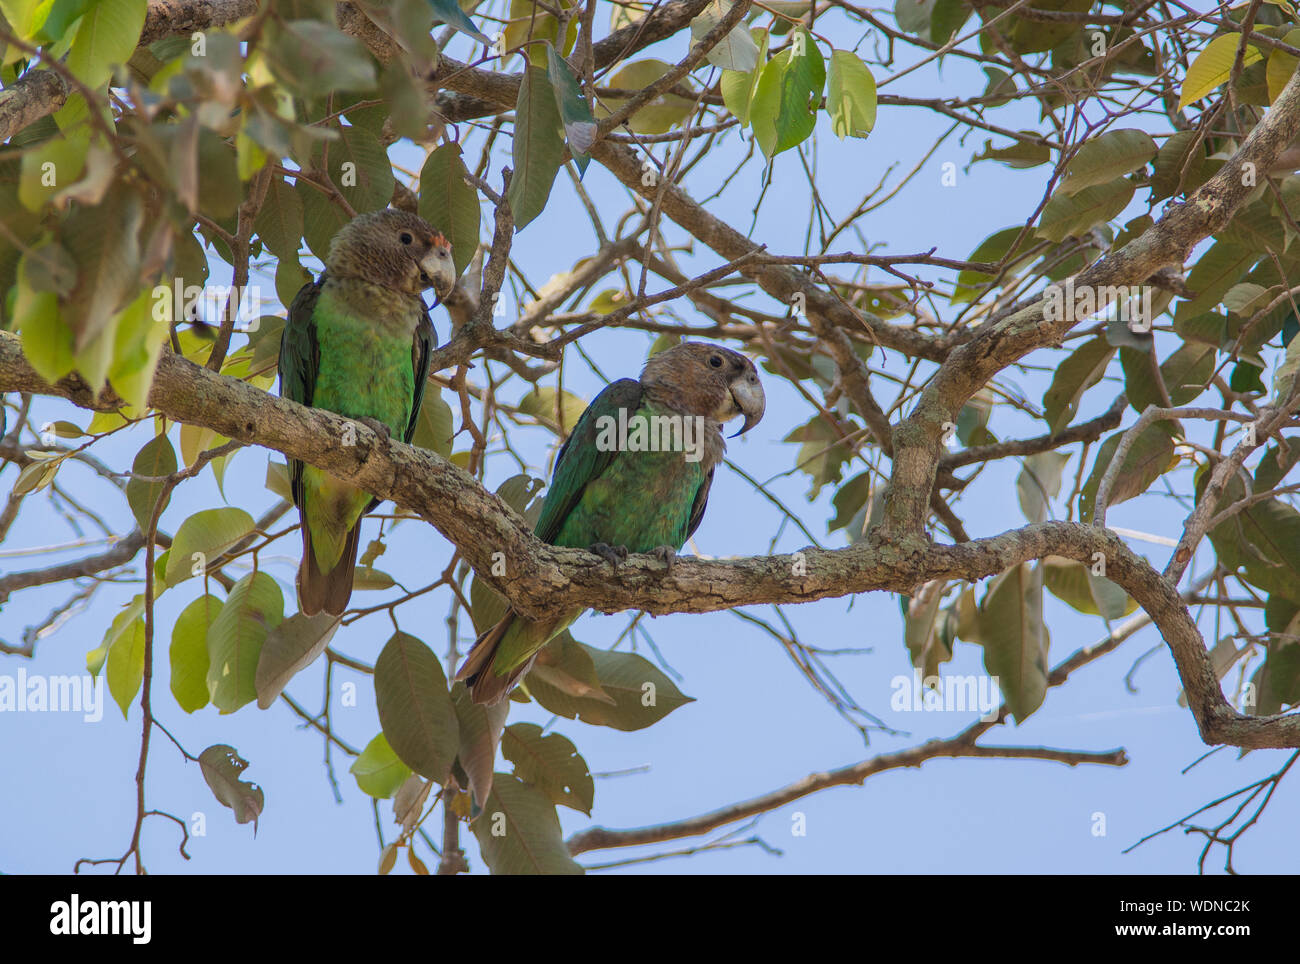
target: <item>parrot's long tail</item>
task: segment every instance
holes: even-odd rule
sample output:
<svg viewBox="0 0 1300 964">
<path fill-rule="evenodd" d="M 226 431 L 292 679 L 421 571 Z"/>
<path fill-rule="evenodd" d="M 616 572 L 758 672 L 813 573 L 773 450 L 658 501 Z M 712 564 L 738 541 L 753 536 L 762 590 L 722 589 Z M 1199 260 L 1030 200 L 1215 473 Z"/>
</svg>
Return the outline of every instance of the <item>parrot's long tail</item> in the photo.
<svg viewBox="0 0 1300 964">
<path fill-rule="evenodd" d="M 512 609 L 499 622 L 479 636 L 453 679 L 465 681 L 474 703 L 492 705 L 504 699 L 520 678 L 531 669 L 536 655 L 506 674 L 499 677 L 492 669 L 498 650 L 508 631 L 517 619 Z"/>
<path fill-rule="evenodd" d="M 323 611 L 336 616 L 341 615 L 347 606 L 352 590 L 359 539 L 360 527 L 359 523 L 349 530 L 341 555 L 336 565 L 327 571 L 322 571 L 317 561 L 309 528 L 305 523 L 302 527 L 303 552 L 297 580 L 300 611 L 305 615 L 311 616 Z"/>
</svg>

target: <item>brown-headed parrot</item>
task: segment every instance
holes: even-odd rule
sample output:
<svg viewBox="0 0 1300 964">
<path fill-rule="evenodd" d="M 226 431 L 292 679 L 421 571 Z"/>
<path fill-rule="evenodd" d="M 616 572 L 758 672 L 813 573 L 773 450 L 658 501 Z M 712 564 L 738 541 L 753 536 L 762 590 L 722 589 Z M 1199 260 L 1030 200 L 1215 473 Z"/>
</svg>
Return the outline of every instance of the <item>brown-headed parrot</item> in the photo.
<svg viewBox="0 0 1300 964">
<path fill-rule="evenodd" d="M 301 287 L 290 307 L 278 357 L 281 396 L 361 421 L 376 431 L 409 442 L 415 430 L 436 335 L 421 293 L 431 286 L 439 300 L 451 292 L 456 279 L 451 246 L 443 235 L 420 217 L 404 211 L 388 209 L 358 215 L 335 235 L 320 278 Z M 361 516 L 379 504 L 369 493 L 298 460 L 289 461 L 293 499 L 300 512 L 303 550 L 297 581 L 300 610 L 308 616 L 324 611 L 337 616 L 345 610 L 352 590 Z"/>
<path fill-rule="evenodd" d="M 589 548 L 613 562 L 630 552 L 654 552 L 670 566 L 677 552 L 701 522 L 713 477 L 725 450 L 721 423 L 743 415 L 742 433 L 756 425 L 764 413 L 765 395 L 753 362 L 737 352 L 706 343 L 686 342 L 649 358 L 639 380 L 621 379 L 607 386 L 586 409 L 558 455 L 547 497 L 534 531 L 540 539 L 558 546 Z M 503 699 L 530 667 L 543 647 L 582 613 L 581 608 L 542 622 L 530 621 L 511 611 L 480 636 L 455 676 L 468 684 L 474 702 L 493 705 Z"/>
</svg>

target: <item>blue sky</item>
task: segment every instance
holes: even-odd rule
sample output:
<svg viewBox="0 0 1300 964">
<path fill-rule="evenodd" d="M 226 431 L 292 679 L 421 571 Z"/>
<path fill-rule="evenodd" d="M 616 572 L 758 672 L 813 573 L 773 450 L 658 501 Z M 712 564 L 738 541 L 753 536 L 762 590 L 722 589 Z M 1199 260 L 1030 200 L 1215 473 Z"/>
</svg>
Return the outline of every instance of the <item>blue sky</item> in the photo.
<svg viewBox="0 0 1300 964">
<path fill-rule="evenodd" d="M 1177 706 L 1178 677 L 1157 632 L 1149 627 L 1057 689 L 1024 725 L 999 727 L 982 742 L 1097 750 L 1125 747 L 1131 762 L 1122 768 L 999 760 L 937 760 L 815 795 L 767 814 L 738 837 L 757 836 L 782 856 L 753 845 L 622 868 L 629 873 L 1181 873 L 1194 871 L 1200 843 L 1174 831 L 1124 856 L 1121 850 L 1210 800 L 1278 769 L 1283 752 L 1221 750 L 1184 775 L 1205 750 L 1189 712 Z M 868 648 L 868 653 L 834 658 L 835 672 L 863 706 L 903 733 L 873 733 L 869 747 L 802 679 L 779 644 L 729 613 L 667 616 L 645 621 L 659 651 L 693 702 L 646 730 L 628 734 L 561 719 L 552 728 L 572 739 L 594 772 L 637 771 L 597 780 L 593 817 L 559 810 L 567 834 L 589 826 L 632 827 L 681 819 L 776 789 L 810 774 L 957 733 L 975 718 L 971 712 L 892 713 L 890 680 L 910 671 L 896 596 L 874 593 L 785 609 L 804 642 L 828 648 Z M 159 820 L 146 824 L 144 854 L 151 873 L 374 872 L 378 854 L 371 807 L 336 750 L 333 758 L 344 803 L 335 805 L 322 762 L 322 741 L 282 703 L 220 717 L 211 707 L 187 717 L 169 697 L 165 634 L 155 649 L 155 702 L 160 718 L 193 754 L 215 742 L 232 744 L 252 764 L 244 777 L 263 786 L 267 804 L 256 838 L 214 800 L 199 774 L 156 732 L 150 757 L 149 804 L 179 815 L 206 814 L 206 836 L 191 838 L 189 863 L 178 857 L 176 827 Z M 121 854 L 132 828 L 140 720 L 137 705 L 126 722 L 111 701 L 97 724 L 59 713 L 0 715 L 0 871 L 68 872 L 77 858 Z M 963 259 L 987 234 L 1030 217 L 1049 168 L 1018 171 L 987 161 L 965 168 L 988 135 L 976 130 L 961 144 L 949 137 L 897 199 L 865 219 L 868 240 L 896 253 L 928 250 Z M 948 121 L 916 109 L 883 107 L 870 139 L 836 141 L 823 117 L 817 130 L 819 184 L 834 213 L 842 217 L 892 164 L 895 178 L 921 160 Z M 833 486 L 809 506 L 807 476 L 789 471 L 798 448 L 780 440 L 813 413 L 787 384 L 768 376 L 768 415 L 756 430 L 730 443 L 729 457 L 796 509 L 825 546 L 843 545 L 843 532 L 823 537 Z M 794 151 L 781 155 L 753 230 L 748 230 L 762 171 L 753 161 L 707 207 L 778 254 L 802 252 L 809 210 L 807 186 Z M 720 468 L 696 546 L 713 556 L 763 554 L 780 521 L 770 504 L 733 473 Z M 591 232 L 562 173 L 547 211 L 516 237 L 514 256 L 536 286 L 590 252 Z M 0 656 L 0 672 L 78 673 L 115 612 L 140 586 L 102 589 L 88 609 L 40 642 L 34 661 Z M 1013 494 L 1020 463 L 1007 460 L 991 464 L 956 507 L 974 538 L 1024 524 Z M 1260 823 L 1236 848 L 1237 869 L 1274 873 L 1296 866 L 1300 843 L 1282 824 L 1298 793 L 1285 781 Z M 379 566 L 413 586 L 446 564 L 450 546 L 429 526 L 409 521 L 394 529 Z M 1182 508 L 1157 484 L 1146 496 L 1113 508 L 1108 523 L 1174 538 L 1181 530 Z M 584 339 L 583 347 L 610 378 L 637 374 L 652 337 L 641 332 L 614 331 Z M 263 486 L 268 451 L 252 448 L 236 455 L 226 476 L 225 497 L 256 515 L 276 499 Z M 1105 625 L 1047 596 L 1052 665 L 1105 635 Z M 961 61 L 914 72 L 885 91 L 923 96 L 981 91 L 984 75 Z M 340 667 L 333 682 L 357 684 L 359 706 L 333 709 L 338 734 L 360 748 L 380 729 L 368 678 Z M 70 541 L 74 535 L 41 497 L 28 500 L 4 550 Z M 402 627 L 444 653 L 449 595 L 419 597 L 398 612 Z M 123 532 L 131 525 L 124 498 L 75 464 L 60 477 Z M 11 641 L 63 599 L 64 589 L 46 587 L 17 594 L 5 607 L 2 634 Z M 733 132 L 691 175 L 687 187 L 697 199 L 716 190 L 747 148 Z M 339 631 L 334 647 L 372 663 L 393 627 L 379 614 Z M 223 503 L 210 471 L 176 491 L 162 523 L 171 532 L 191 511 Z M 583 182 L 610 224 L 627 208 L 625 193 L 610 174 L 593 162 Z M 614 642 L 630 616 L 588 614 L 573 628 L 576 638 L 598 647 Z M 289 536 L 261 561 L 291 598 L 298 537 Z M 144 428 L 95 447 L 96 455 L 124 470 L 148 433 Z M 319 662 L 292 681 L 287 692 L 308 708 L 319 707 L 324 665 Z M 565 386 L 590 400 L 602 384 L 573 351 L 566 361 Z M 992 428 L 1004 439 L 1042 433 L 1044 423 L 1000 409 Z M 157 619 L 165 630 L 200 588 L 188 582 L 161 597 Z M 535 476 L 545 475 L 550 450 L 544 433 L 517 436 Z M 1100 414 L 1123 387 L 1114 379 L 1090 391 L 1077 418 Z M 697 838 L 654 848 L 588 853 L 582 862 L 600 863 L 703 843 Z M 18 558 L 0 556 L 0 572 L 76 558 L 85 550 Z M 963 642 L 944 673 L 982 673 L 979 649 Z M 1007 373 L 1034 402 L 1042 398 L 1048 374 Z M 41 400 L 34 418 L 89 419 L 65 405 Z M 488 462 L 492 488 L 517 470 L 507 455 Z M 682 262 L 701 272 L 720 262 L 699 244 Z M 679 35 L 647 54 L 679 59 L 687 41 Z M 541 708 L 514 706 L 510 721 L 549 722 Z M 1162 568 L 1167 548 L 1134 540 L 1130 544 Z M 1034 122 L 1011 109 L 994 114 L 995 122 L 1013 128 Z M 793 552 L 807 541 L 788 527 L 776 548 Z M 1134 660 L 1156 647 L 1134 675 L 1135 694 L 1123 682 Z M 419 155 L 398 147 L 393 160 L 418 170 Z M 942 164 L 958 166 L 956 187 L 940 186 Z M 390 803 L 380 805 L 386 840 L 393 837 Z M 891 356 L 885 370 L 905 376 L 907 361 Z M 471 836 L 463 833 L 474 870 L 483 871 Z M 1213 559 L 1204 545 L 1191 570 L 1201 572 Z M 491 168 L 494 186 L 508 154 L 498 151 Z M 353 603 L 372 604 L 388 596 L 359 592 Z M 1065 356 L 1057 351 L 1030 360 L 1052 366 Z M 445 341 L 448 317 L 439 308 L 434 322 Z M 684 301 L 675 307 L 685 319 L 703 322 Z M 1096 813 L 1105 814 L 1106 834 L 1093 835 Z M 761 293 L 745 303 L 779 310 Z M 478 135 L 472 135 L 466 157 L 477 157 Z M 857 247 L 846 234 L 833 250 Z M 791 833 L 801 813 L 807 834 Z M 214 282 L 229 275 L 214 261 Z M 1137 201 L 1121 221 L 1146 209 Z"/>
</svg>

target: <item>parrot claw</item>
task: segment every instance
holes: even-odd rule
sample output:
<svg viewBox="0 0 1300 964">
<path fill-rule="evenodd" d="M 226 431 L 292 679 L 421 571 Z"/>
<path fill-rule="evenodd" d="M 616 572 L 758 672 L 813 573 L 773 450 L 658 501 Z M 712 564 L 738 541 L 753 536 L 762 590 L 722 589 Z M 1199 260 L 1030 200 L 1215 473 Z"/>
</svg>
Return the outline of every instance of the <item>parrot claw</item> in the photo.
<svg viewBox="0 0 1300 964">
<path fill-rule="evenodd" d="M 671 546 L 667 545 L 663 545 L 651 550 L 648 554 L 656 558 L 665 565 L 664 575 L 670 574 L 674 567 L 677 557 L 677 551 Z"/>
<path fill-rule="evenodd" d="M 612 567 L 616 567 L 628 557 L 628 549 L 624 546 L 612 546 L 603 542 L 598 542 L 590 545 L 589 550 L 609 563 Z"/>
</svg>

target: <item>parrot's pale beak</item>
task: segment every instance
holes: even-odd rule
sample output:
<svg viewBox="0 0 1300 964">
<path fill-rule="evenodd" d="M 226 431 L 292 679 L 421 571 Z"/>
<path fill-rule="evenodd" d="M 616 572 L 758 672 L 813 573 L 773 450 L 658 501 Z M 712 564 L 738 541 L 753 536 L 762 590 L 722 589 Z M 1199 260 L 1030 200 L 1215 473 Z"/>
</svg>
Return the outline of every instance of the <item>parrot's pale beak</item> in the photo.
<svg viewBox="0 0 1300 964">
<path fill-rule="evenodd" d="M 449 249 L 434 247 L 419 262 L 423 281 L 434 290 L 436 298 L 435 306 L 448 296 L 454 288 L 456 277 L 454 263 Z"/>
<path fill-rule="evenodd" d="M 743 414 L 745 419 L 740 429 L 730 437 L 736 437 L 750 430 L 762 419 L 765 411 L 765 394 L 761 384 L 756 375 L 748 374 L 735 379 L 730 386 L 730 399 L 736 410 L 732 415 Z"/>
</svg>

